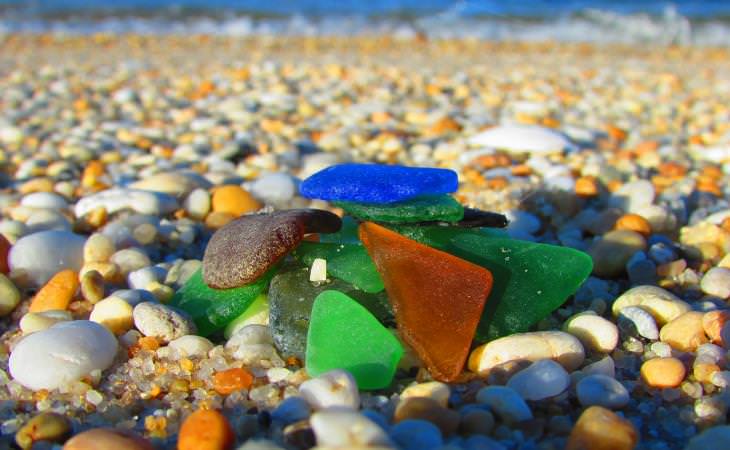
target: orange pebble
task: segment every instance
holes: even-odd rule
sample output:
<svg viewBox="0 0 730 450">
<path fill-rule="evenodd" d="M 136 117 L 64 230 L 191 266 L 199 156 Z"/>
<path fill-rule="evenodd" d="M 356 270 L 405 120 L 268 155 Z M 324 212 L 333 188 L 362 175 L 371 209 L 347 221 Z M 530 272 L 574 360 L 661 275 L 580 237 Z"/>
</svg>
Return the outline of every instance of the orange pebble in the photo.
<svg viewBox="0 0 730 450">
<path fill-rule="evenodd" d="M 227 185 L 219 188 L 214 191 L 212 197 L 212 208 L 214 212 L 227 213 L 237 217 L 245 213 L 256 211 L 262 207 L 261 203 L 256 200 L 251 194 L 239 186 L 235 185 Z"/>
<path fill-rule="evenodd" d="M 11 247 L 11 243 L 0 233 L 0 272 L 4 274 L 8 274 L 9 272 L 8 256 Z"/>
<path fill-rule="evenodd" d="M 213 386 L 216 392 L 223 395 L 227 395 L 233 392 L 250 388 L 254 379 L 253 375 L 245 369 L 241 368 L 233 368 L 227 370 L 216 372 L 213 377 Z"/>
<path fill-rule="evenodd" d="M 724 310 L 713 310 L 715 311 L 710 311 L 704 314 L 702 321 L 703 328 L 706 334 L 710 339 L 712 343 L 719 345 L 724 345 L 724 340 L 722 336 L 722 330 L 725 325 L 730 319 L 730 311 Z"/>
<path fill-rule="evenodd" d="M 590 176 L 584 176 L 577 179 L 575 185 L 575 194 L 585 197 L 592 197 L 598 195 L 599 191 L 597 182 L 595 178 Z"/>
<path fill-rule="evenodd" d="M 73 270 L 64 270 L 54 275 L 39 291 L 33 299 L 28 312 L 39 312 L 51 310 L 66 310 L 79 286 L 78 276 Z"/>
<path fill-rule="evenodd" d="M 629 230 L 637 232 L 646 237 L 651 234 L 651 224 L 643 217 L 636 214 L 625 214 L 619 218 L 615 224 L 615 230 Z"/>
<path fill-rule="evenodd" d="M 196 411 L 186 418 L 181 427 L 179 433 L 177 450 L 224 450 L 232 447 L 235 437 L 232 429 L 227 419 L 220 413 L 214 410 L 201 410 Z"/>
</svg>

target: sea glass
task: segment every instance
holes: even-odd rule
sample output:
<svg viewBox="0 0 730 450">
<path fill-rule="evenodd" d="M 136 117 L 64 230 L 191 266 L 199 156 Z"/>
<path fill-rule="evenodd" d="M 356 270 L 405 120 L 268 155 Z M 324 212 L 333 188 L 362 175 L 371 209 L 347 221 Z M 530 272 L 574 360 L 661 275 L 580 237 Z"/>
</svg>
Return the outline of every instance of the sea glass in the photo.
<svg viewBox="0 0 730 450">
<path fill-rule="evenodd" d="M 202 269 L 197 270 L 184 285 L 176 292 L 171 301 L 171 305 L 183 310 L 190 314 L 195 322 L 198 330 L 198 335 L 207 336 L 223 328 L 237 317 L 244 313 L 254 300 L 265 291 L 276 269 L 272 268 L 252 284 L 230 289 L 212 289 L 203 281 Z"/>
<path fill-rule="evenodd" d="M 371 222 L 366 222 L 360 225 L 360 237 L 382 276 L 389 299 L 392 303 L 399 331 L 404 340 L 414 349 L 435 379 L 443 381 L 453 381 L 461 373 L 492 285 L 492 276 L 489 270 L 444 252 L 419 243 Z"/>
<path fill-rule="evenodd" d="M 316 258 L 321 258 L 327 260 L 327 274 L 349 283 L 362 290 L 369 293 L 376 293 L 382 291 L 384 287 L 381 277 L 366 250 L 361 244 L 347 244 L 303 242 L 292 254 L 310 267 Z"/>
<path fill-rule="evenodd" d="M 225 225 L 212 236 L 205 250 L 203 261 L 203 277 L 206 284 L 214 289 L 229 289 L 252 283 L 298 245 L 306 233 L 329 233 L 338 231 L 341 226 L 341 219 L 336 215 L 328 211 L 313 209 L 298 209 L 279 211 L 267 214 L 256 214 L 243 216 Z"/>
<path fill-rule="evenodd" d="M 336 279 L 323 283 L 313 283 L 309 281 L 309 269 L 305 267 L 288 267 L 279 272 L 271 281 L 268 293 L 269 303 L 269 323 L 275 345 L 284 356 L 293 355 L 303 359 L 305 351 L 307 331 L 309 327 L 311 311 L 315 298 L 325 290 L 334 290 L 341 291 L 361 304 L 367 309 L 380 321 L 385 324 L 393 324 L 392 310 L 388 301 L 385 290 L 375 294 L 366 293 L 343 281 Z"/>
<path fill-rule="evenodd" d="M 341 218 L 342 224 L 341 229 L 335 233 L 319 234 L 319 241 L 323 243 L 348 243 L 361 244 L 358 235 L 358 229 L 360 222 L 353 217 L 347 215 Z"/>
<path fill-rule="evenodd" d="M 338 201 L 333 203 L 349 214 L 364 220 L 393 223 L 411 223 L 427 221 L 456 222 L 464 217 L 464 208 L 451 195 L 431 195 L 429 196 L 422 196 L 400 202 L 385 204 L 366 204 L 362 203 Z"/>
<path fill-rule="evenodd" d="M 482 342 L 515 333 L 527 331 L 561 305 L 579 288 L 592 271 L 592 260 L 586 253 L 570 248 L 507 238 L 494 230 L 464 229 L 437 226 L 421 227 L 397 227 L 399 232 L 428 245 L 442 249 L 459 257 L 489 269 L 494 274 L 494 286 L 477 331 L 476 340 Z"/>
<path fill-rule="evenodd" d="M 397 338 L 372 315 L 369 311 L 356 301 L 342 292 L 331 290 L 325 290 L 316 297 L 311 313 L 311 321 L 307 336 L 305 366 L 309 376 L 316 376 L 334 369 L 343 369 L 352 374 L 359 388 L 364 390 L 381 389 L 390 385 L 404 350 Z"/>
<path fill-rule="evenodd" d="M 399 202 L 423 195 L 445 194 L 455 192 L 458 187 L 458 178 L 455 171 L 447 169 L 410 167 L 393 165 L 347 163 L 328 167 L 312 175 L 300 184 L 300 194 L 307 198 L 335 201 L 344 201 L 381 204 Z"/>
<path fill-rule="evenodd" d="M 268 325 L 269 319 L 269 304 L 267 294 L 259 294 L 244 312 L 227 324 L 224 330 L 224 337 L 229 338 L 233 335 L 236 330 L 252 324 L 263 325 Z"/>
</svg>

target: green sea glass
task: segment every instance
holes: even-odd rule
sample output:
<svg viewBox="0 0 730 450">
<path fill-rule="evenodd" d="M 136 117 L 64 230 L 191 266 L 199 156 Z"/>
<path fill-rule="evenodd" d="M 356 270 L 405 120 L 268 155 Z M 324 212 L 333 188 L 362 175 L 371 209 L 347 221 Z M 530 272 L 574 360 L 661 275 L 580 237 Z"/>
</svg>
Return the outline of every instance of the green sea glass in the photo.
<svg viewBox="0 0 730 450">
<path fill-rule="evenodd" d="M 326 233 L 320 234 L 320 242 L 325 243 L 346 243 L 361 244 L 358 235 L 358 230 L 359 222 L 351 216 L 344 216 L 342 219 L 342 225 L 340 230 L 334 233 Z"/>
<path fill-rule="evenodd" d="M 236 330 L 248 325 L 253 324 L 268 325 L 269 317 L 269 304 L 267 295 L 263 294 L 260 294 L 243 313 L 227 324 L 224 330 L 224 337 L 227 339 L 231 337 Z"/>
<path fill-rule="evenodd" d="M 309 327 L 311 311 L 315 298 L 325 290 L 337 290 L 346 294 L 361 304 L 373 314 L 377 319 L 386 324 L 393 324 L 392 310 L 385 291 L 377 294 L 370 294 L 357 289 L 353 285 L 337 279 L 333 279 L 329 282 L 316 284 L 309 281 L 309 269 L 305 267 L 295 267 L 282 270 L 272 279 L 268 293 L 269 305 L 269 323 L 275 345 L 283 355 L 287 356 L 291 355 L 303 358 L 305 354 L 307 331 Z"/>
<path fill-rule="evenodd" d="M 310 376 L 316 376 L 333 369 L 342 369 L 351 373 L 355 379 L 359 388 L 365 390 L 380 389 L 391 385 L 397 366 L 404 352 L 402 345 L 369 311 L 356 301 L 341 292 L 326 289 L 315 299 L 311 315 L 311 322 L 307 336 L 307 346 L 305 362 L 306 370 Z"/>
<path fill-rule="evenodd" d="M 275 266 L 254 282 L 240 287 L 228 289 L 214 289 L 205 284 L 202 275 L 202 269 L 196 271 L 184 285 L 176 292 L 171 301 L 171 305 L 183 310 L 190 314 L 195 322 L 198 330 L 198 335 L 207 336 L 223 328 L 229 323 L 245 312 L 258 295 L 265 291 L 276 270 Z"/>
<path fill-rule="evenodd" d="M 464 217 L 464 208 L 451 195 L 432 195 L 430 196 L 423 196 L 400 202 L 388 204 L 368 204 L 340 201 L 333 202 L 334 204 L 354 216 L 364 220 L 393 223 L 411 223 L 429 221 L 457 222 Z"/>
<path fill-rule="evenodd" d="M 365 248 L 359 244 L 348 244 L 326 243 L 302 242 L 292 254 L 310 267 L 316 258 L 321 258 L 327 260 L 327 273 L 349 283 L 362 290 L 369 293 L 377 293 L 384 290 L 383 281 Z"/>
<path fill-rule="evenodd" d="M 511 334 L 526 331 L 564 303 L 588 277 L 592 270 L 592 259 L 585 253 L 570 248 L 513 239 L 502 236 L 499 231 L 433 226 L 419 227 L 401 226 L 395 228 L 398 232 L 427 245 L 441 249 L 461 258 L 489 269 L 493 275 L 494 283 L 474 339 L 481 342 Z"/>
</svg>

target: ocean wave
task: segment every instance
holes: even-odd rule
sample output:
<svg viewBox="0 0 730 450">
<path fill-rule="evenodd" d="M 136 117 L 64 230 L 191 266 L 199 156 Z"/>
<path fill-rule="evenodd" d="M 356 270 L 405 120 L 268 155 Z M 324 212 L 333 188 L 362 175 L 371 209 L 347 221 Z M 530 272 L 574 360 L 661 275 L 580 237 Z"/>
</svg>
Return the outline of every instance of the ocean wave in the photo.
<svg viewBox="0 0 730 450">
<path fill-rule="evenodd" d="M 360 14 L 311 16 L 302 14 L 282 15 L 269 15 L 235 12 L 199 12 L 182 14 L 180 10 L 140 14 L 101 14 L 66 13 L 61 16 L 5 14 L 0 15 L 0 33 L 113 34 L 199 34 L 241 36 L 272 35 L 311 36 L 391 35 L 400 38 L 423 36 L 433 39 L 470 38 L 499 41 L 544 41 L 665 45 L 730 46 L 730 22 L 725 18 L 714 19 L 706 17 L 691 19 L 682 15 L 674 7 L 665 8 L 661 14 L 625 13 L 601 9 L 586 9 L 566 15 L 518 16 L 493 15 L 482 9 L 473 9 L 473 2 L 458 2 L 441 12 L 427 15 L 393 15 L 369 16 Z"/>
</svg>

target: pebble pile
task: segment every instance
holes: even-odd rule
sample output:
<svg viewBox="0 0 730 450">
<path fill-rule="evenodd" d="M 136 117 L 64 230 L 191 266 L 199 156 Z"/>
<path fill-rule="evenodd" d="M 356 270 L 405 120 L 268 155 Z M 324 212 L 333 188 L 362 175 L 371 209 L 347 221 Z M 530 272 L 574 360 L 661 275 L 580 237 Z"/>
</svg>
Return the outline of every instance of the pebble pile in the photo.
<svg viewBox="0 0 730 450">
<path fill-rule="evenodd" d="M 379 38 L 261 38 L 105 36 L 80 37 L 7 35 L 0 42 L 0 448 L 127 449 L 539 449 L 696 450 L 729 448 L 730 324 L 730 85 L 725 79 L 730 59 L 726 50 L 687 48 L 649 49 Z"/>
</svg>

